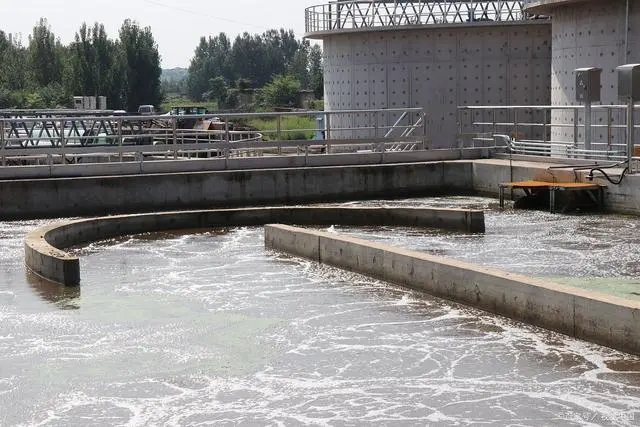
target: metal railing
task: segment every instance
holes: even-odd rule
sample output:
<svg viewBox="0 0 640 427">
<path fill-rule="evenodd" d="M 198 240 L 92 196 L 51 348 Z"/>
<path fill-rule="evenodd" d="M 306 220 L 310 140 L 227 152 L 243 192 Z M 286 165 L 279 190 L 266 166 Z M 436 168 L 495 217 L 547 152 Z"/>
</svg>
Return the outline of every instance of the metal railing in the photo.
<svg viewBox="0 0 640 427">
<path fill-rule="evenodd" d="M 507 147 L 511 153 L 535 156 L 621 161 L 635 156 L 628 150 L 635 150 L 629 143 L 629 133 L 626 118 L 627 105 L 592 105 L 590 111 L 582 106 L 458 106 L 458 141 L 461 146 L 483 146 L 492 145 L 496 142 Z M 635 141 L 639 126 L 634 124 L 634 130 L 631 140 Z M 593 135 L 590 141 L 584 141 L 587 135 Z M 505 143 L 503 135 L 509 137 L 509 144 Z M 495 135 L 502 135 L 496 141 Z M 587 132 L 588 127 L 592 132 Z"/>
<path fill-rule="evenodd" d="M 488 21 L 505 22 L 516 22 L 533 18 L 524 12 L 522 1 L 391 1 L 359 1 L 336 1 L 325 4 L 308 7 L 305 12 L 305 27 L 307 33 L 330 31 L 334 30 L 433 24 L 456 24 Z"/>
<path fill-rule="evenodd" d="M 400 151 L 425 148 L 426 123 L 424 110 L 420 108 L 393 109 L 229 114 L 142 116 L 121 116 L 103 112 L 84 116 L 15 112 L 3 111 L 0 115 L 0 166 L 5 167 L 43 164 L 48 165 L 76 163 L 98 163 L 155 160 L 182 160 L 192 158 L 261 156 L 266 155 L 301 155 L 364 151 Z M 301 128 L 287 124 L 291 118 L 300 117 L 313 118 L 313 126 Z M 257 120 L 268 124 L 267 129 L 256 130 L 249 125 Z"/>
</svg>

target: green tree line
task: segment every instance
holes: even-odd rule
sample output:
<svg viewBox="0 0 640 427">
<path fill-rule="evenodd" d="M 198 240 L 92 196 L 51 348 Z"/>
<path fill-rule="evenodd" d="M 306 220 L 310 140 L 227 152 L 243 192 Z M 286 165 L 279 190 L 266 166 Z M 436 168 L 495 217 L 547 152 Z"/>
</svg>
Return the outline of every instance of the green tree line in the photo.
<svg viewBox="0 0 640 427">
<path fill-rule="evenodd" d="M 312 90 L 317 98 L 322 98 L 323 90 L 322 54 L 320 46 L 310 44 L 308 40 L 297 40 L 292 30 L 273 29 L 260 34 L 252 35 L 245 33 L 236 37 L 233 41 L 224 33 L 211 37 L 202 37 L 189 66 L 189 74 L 186 87 L 188 96 L 195 101 L 213 100 L 223 103 L 234 103 L 229 98 L 235 91 L 264 88 L 267 96 L 273 95 L 278 103 L 287 102 L 293 92 L 301 89 Z"/>
<path fill-rule="evenodd" d="M 160 104 L 162 97 L 160 82 L 161 69 L 158 48 L 149 27 L 142 28 L 135 21 L 125 20 L 120 29 L 118 39 L 109 39 L 103 25 L 98 23 L 88 26 L 85 22 L 77 31 L 73 42 L 64 46 L 52 31 L 46 19 L 42 18 L 33 29 L 25 46 L 19 39 L 0 31 L 0 108 L 50 108 L 71 107 L 74 95 L 107 97 L 108 108 L 135 111 L 140 104 Z"/>
<path fill-rule="evenodd" d="M 117 38 L 109 38 L 103 24 L 81 25 L 70 43 L 63 45 L 53 32 L 46 19 L 41 18 L 25 42 L 0 30 L 0 108 L 67 108 L 72 106 L 73 96 L 107 96 L 107 108 L 135 111 L 140 104 L 160 105 L 163 98 L 159 49 L 150 28 L 141 26 L 135 21 L 125 20 L 120 29 Z M 245 33 L 232 40 L 224 33 L 211 37 L 202 37 L 194 52 L 186 81 L 165 82 L 165 91 L 176 91 L 185 94 L 193 101 L 216 101 L 220 105 L 235 105 L 240 91 L 251 89 L 265 89 L 259 94 L 270 99 L 269 105 L 291 105 L 300 89 L 313 91 L 319 100 L 323 94 L 322 52 L 319 46 L 312 46 L 307 40 L 297 40 L 292 30 L 274 29 L 260 34 Z"/>
</svg>

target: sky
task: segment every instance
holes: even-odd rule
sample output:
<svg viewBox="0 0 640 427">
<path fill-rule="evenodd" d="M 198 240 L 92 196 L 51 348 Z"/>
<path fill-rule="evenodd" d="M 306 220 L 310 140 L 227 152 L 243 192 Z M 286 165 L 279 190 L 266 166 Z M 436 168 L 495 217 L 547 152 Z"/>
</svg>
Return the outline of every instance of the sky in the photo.
<svg viewBox="0 0 640 427">
<path fill-rule="evenodd" d="M 201 36 L 216 35 L 223 31 L 232 38 L 245 32 L 252 34 L 260 33 L 273 28 L 292 29 L 300 39 L 304 35 L 305 7 L 327 3 L 329 0 L 155 0 L 5 0 L 9 5 L 3 5 L 3 18 L 0 22 L 0 29 L 6 33 L 19 34 L 24 44 L 28 43 L 28 37 L 41 17 L 46 18 L 54 34 L 65 44 L 71 42 L 82 23 L 92 24 L 97 21 L 103 24 L 110 38 L 117 38 L 119 29 L 125 19 L 136 20 L 142 27 L 150 26 L 160 52 L 163 68 L 187 67 Z"/>
</svg>

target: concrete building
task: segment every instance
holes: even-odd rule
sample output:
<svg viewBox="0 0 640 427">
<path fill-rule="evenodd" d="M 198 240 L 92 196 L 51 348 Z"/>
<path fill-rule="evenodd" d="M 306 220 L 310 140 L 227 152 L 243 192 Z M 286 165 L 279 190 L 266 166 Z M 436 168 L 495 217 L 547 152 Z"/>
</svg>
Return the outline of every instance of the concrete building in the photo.
<svg viewBox="0 0 640 427">
<path fill-rule="evenodd" d="M 353 109 L 359 110 L 385 108 L 423 107 L 428 114 L 427 135 L 433 147 L 455 146 L 458 127 L 457 106 L 465 105 L 550 105 L 551 25 L 548 19 L 536 19 L 523 11 L 521 1 L 443 1 L 435 2 L 413 1 L 360 1 L 333 2 L 308 8 L 306 12 L 306 37 L 323 41 L 325 74 L 325 109 L 329 111 Z M 371 127 L 372 118 L 366 114 L 344 117 L 343 127 Z M 374 118 L 383 123 L 392 124 L 398 119 L 399 113 Z M 347 131 L 339 137 L 370 137 L 370 132 Z M 503 111 L 484 120 L 508 121 L 508 112 Z M 528 137 L 541 139 L 541 128 L 530 128 Z M 523 122 L 527 119 L 541 121 L 540 113 L 531 113 L 531 117 L 519 117 Z"/>
<path fill-rule="evenodd" d="M 551 99 L 552 105 L 562 106 L 576 104 L 575 79 L 574 69 L 585 67 L 597 67 L 602 69 L 601 82 L 601 105 L 621 104 L 617 97 L 617 80 L 616 67 L 626 64 L 640 62 L 640 5 L 637 1 L 625 0 L 526 0 L 524 6 L 526 12 L 532 14 L 541 14 L 552 17 Z M 608 120 L 612 120 L 614 125 L 625 125 L 625 114 L 623 110 L 613 109 L 611 116 L 604 110 L 594 110 L 592 114 L 594 124 L 602 126 L 594 129 L 593 141 L 606 141 L 609 136 L 613 143 L 624 143 L 625 135 L 623 129 L 611 131 L 611 136 L 606 126 Z M 572 141 L 574 137 L 574 114 L 569 112 L 555 111 L 552 115 L 552 123 L 568 125 L 564 127 L 557 126 L 552 129 L 552 139 L 560 141 Z M 578 141 L 583 139 L 583 114 L 578 119 Z"/>
</svg>

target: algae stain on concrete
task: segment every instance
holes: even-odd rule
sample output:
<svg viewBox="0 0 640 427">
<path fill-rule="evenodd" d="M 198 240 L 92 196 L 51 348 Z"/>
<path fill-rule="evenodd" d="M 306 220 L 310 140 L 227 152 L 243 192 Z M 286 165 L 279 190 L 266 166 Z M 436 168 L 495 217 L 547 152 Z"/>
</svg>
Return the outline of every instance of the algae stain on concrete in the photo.
<svg viewBox="0 0 640 427">
<path fill-rule="evenodd" d="M 618 297 L 625 299 L 640 301 L 640 278 L 624 277 L 544 277 L 543 279 L 585 290 L 597 292 Z"/>
</svg>

